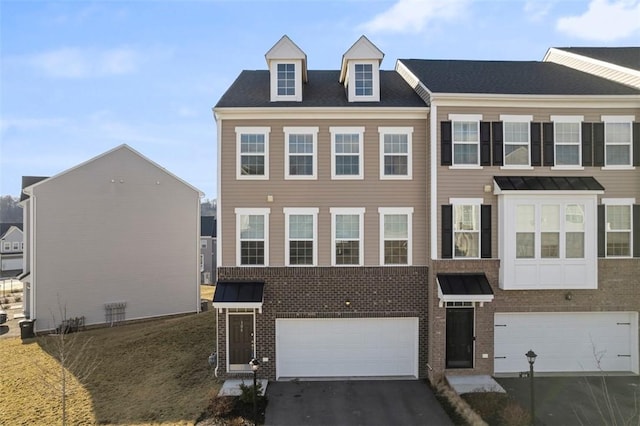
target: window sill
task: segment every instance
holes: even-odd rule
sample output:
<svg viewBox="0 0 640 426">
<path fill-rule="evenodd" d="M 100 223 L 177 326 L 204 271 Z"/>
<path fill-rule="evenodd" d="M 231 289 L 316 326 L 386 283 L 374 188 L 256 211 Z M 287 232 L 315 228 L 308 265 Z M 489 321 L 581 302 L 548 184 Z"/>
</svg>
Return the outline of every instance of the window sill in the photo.
<svg viewBox="0 0 640 426">
<path fill-rule="evenodd" d="M 450 169 L 461 170 L 481 170 L 485 167 L 478 165 L 452 165 L 447 167 Z"/>
<path fill-rule="evenodd" d="M 553 166 L 552 165 L 551 170 L 582 170 L 586 169 L 582 166 L 573 166 L 568 165 L 564 166 Z"/>
<path fill-rule="evenodd" d="M 256 180 L 269 180 L 269 177 L 264 175 L 258 176 L 259 175 L 254 176 L 242 175 L 237 175 L 236 178 L 236 180 L 247 180 L 251 181 Z"/>
<path fill-rule="evenodd" d="M 380 175 L 380 180 L 412 180 L 412 176 L 410 174 L 409 176 L 403 175 Z"/>
<path fill-rule="evenodd" d="M 364 180 L 364 178 L 363 176 L 359 176 L 353 175 L 354 176 L 349 175 L 347 176 L 333 176 L 332 175 L 331 180 Z"/>
<path fill-rule="evenodd" d="M 617 165 L 615 166 L 607 166 L 601 167 L 601 170 L 636 170 L 636 167 L 627 165 Z"/>
<path fill-rule="evenodd" d="M 304 175 L 296 176 L 298 175 L 287 175 L 286 177 L 285 175 L 285 180 L 317 180 L 317 176 L 313 175 L 312 176 Z"/>
<path fill-rule="evenodd" d="M 523 166 L 517 165 L 510 165 L 506 166 L 500 166 L 500 169 L 503 170 L 534 170 L 534 168 L 535 167 L 522 165 Z"/>
<path fill-rule="evenodd" d="M 627 260 L 640 259 L 640 258 L 634 257 L 630 255 L 626 256 L 612 256 L 600 257 L 597 259 L 601 259 L 605 260 L 609 259 L 614 260 Z"/>
</svg>

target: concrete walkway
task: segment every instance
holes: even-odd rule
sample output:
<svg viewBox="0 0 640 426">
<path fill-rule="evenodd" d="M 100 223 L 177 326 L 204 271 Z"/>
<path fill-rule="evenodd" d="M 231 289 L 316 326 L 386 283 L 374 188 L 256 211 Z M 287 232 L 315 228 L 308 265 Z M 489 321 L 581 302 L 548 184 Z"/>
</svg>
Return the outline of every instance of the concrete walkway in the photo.
<svg viewBox="0 0 640 426">
<path fill-rule="evenodd" d="M 471 375 L 459 376 L 447 375 L 446 378 L 451 387 L 455 390 L 458 395 L 473 392 L 496 392 L 505 393 L 505 389 L 489 375 Z"/>
<path fill-rule="evenodd" d="M 238 396 L 242 394 L 240 387 L 243 383 L 248 386 L 253 386 L 253 377 L 244 380 L 240 379 L 225 380 L 217 396 Z M 267 379 L 258 379 L 257 381 L 261 386 L 261 395 L 265 394 L 267 387 L 269 383 Z"/>
</svg>

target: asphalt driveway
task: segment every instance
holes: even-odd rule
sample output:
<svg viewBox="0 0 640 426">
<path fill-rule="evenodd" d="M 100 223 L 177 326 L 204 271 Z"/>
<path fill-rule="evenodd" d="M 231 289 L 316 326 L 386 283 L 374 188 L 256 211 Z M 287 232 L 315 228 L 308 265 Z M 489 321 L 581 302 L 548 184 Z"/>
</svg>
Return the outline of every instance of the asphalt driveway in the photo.
<svg viewBox="0 0 640 426">
<path fill-rule="evenodd" d="M 268 405 L 266 411 L 265 424 L 274 426 L 331 425 L 412 425 L 449 425 L 453 424 L 426 383 L 418 380 L 354 380 L 350 381 L 310 381 L 270 382 L 267 389 Z"/>
<path fill-rule="evenodd" d="M 535 377 L 535 397 L 536 425 L 543 425 L 547 426 L 580 424 L 585 425 L 618 424 L 640 424 L 640 376 L 608 376 L 606 377 Z M 530 382 L 528 378 L 496 378 L 502 387 L 524 407 L 530 407 Z"/>
</svg>

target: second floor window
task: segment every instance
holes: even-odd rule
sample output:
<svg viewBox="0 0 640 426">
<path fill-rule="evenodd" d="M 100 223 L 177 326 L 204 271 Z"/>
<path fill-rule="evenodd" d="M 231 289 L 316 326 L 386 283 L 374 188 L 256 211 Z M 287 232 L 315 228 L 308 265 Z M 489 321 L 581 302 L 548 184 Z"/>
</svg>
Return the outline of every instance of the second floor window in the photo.
<svg viewBox="0 0 640 426">
<path fill-rule="evenodd" d="M 380 179 L 406 179 L 411 178 L 412 174 L 411 143 L 412 128 L 389 128 L 381 127 L 378 129 L 380 136 Z"/>
<path fill-rule="evenodd" d="M 454 258 L 480 258 L 480 203 L 474 204 L 459 204 L 457 203 L 453 205 L 453 237 L 454 241 L 453 246 L 454 247 L 453 254 Z"/>
<path fill-rule="evenodd" d="M 412 218 L 413 208 L 378 208 L 381 224 L 381 265 L 410 265 L 412 261 L 411 258 L 411 248 Z"/>
<path fill-rule="evenodd" d="M 316 179 L 316 141 L 318 128 L 308 128 L 284 127 L 285 137 L 285 178 L 290 179 Z"/>
<path fill-rule="evenodd" d="M 3 242 L 3 250 L 6 251 L 10 251 L 11 249 L 11 242 Z"/>
<path fill-rule="evenodd" d="M 236 209 L 238 239 L 237 240 L 238 249 L 237 252 L 237 264 L 249 266 L 266 266 L 268 263 L 268 219 L 269 209 Z"/>
<path fill-rule="evenodd" d="M 606 257 L 631 257 L 632 216 L 632 204 L 606 204 Z"/>
<path fill-rule="evenodd" d="M 317 236 L 317 226 L 316 221 L 318 210 L 317 208 L 285 208 L 285 235 L 286 245 L 285 249 L 286 261 L 286 266 L 312 266 L 317 264 L 317 250 L 316 246 Z"/>
<path fill-rule="evenodd" d="M 632 117 L 603 116 L 602 118 L 604 122 L 605 136 L 605 166 L 632 166 Z"/>
<path fill-rule="evenodd" d="M 236 128 L 237 140 L 237 156 L 238 164 L 237 179 L 268 179 L 268 166 L 269 162 L 268 149 L 268 140 L 269 128 Z"/>
<path fill-rule="evenodd" d="M 555 166 L 581 166 L 581 131 L 579 122 L 564 122 L 554 121 L 554 128 L 555 154 Z"/>
<path fill-rule="evenodd" d="M 332 136 L 332 179 L 363 179 L 363 144 L 364 128 L 338 128 L 332 127 L 330 129 Z"/>
<path fill-rule="evenodd" d="M 452 126 L 453 161 L 453 165 L 479 165 L 479 121 L 453 121 Z"/>
<path fill-rule="evenodd" d="M 357 266 L 363 264 L 363 225 L 364 209 L 355 209 L 331 208 L 333 233 L 332 260 L 333 266 Z"/>
<path fill-rule="evenodd" d="M 527 116 L 500 116 L 503 123 L 503 127 L 504 133 L 503 137 L 504 149 L 504 166 L 530 166 L 530 123 L 533 117 Z"/>
</svg>

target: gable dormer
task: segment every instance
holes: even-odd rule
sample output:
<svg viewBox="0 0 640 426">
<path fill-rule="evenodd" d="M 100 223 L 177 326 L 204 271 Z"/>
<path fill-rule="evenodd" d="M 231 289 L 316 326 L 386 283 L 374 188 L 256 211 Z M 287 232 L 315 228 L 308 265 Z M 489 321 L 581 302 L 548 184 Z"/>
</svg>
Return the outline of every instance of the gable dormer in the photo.
<svg viewBox="0 0 640 426">
<path fill-rule="evenodd" d="M 270 74 L 270 99 L 272 102 L 283 101 L 291 101 L 302 102 L 302 84 L 307 81 L 306 54 L 288 37 L 285 34 L 265 55 Z"/>
<path fill-rule="evenodd" d="M 376 102 L 380 101 L 380 67 L 384 54 L 372 43 L 363 35 L 357 40 L 343 56 L 342 60 L 340 76 L 340 81 L 346 88 L 349 102 Z"/>
</svg>

